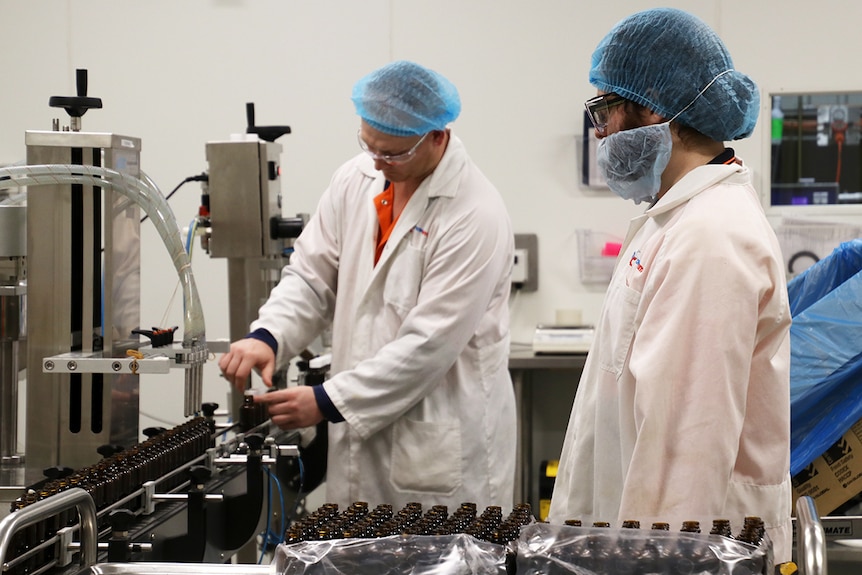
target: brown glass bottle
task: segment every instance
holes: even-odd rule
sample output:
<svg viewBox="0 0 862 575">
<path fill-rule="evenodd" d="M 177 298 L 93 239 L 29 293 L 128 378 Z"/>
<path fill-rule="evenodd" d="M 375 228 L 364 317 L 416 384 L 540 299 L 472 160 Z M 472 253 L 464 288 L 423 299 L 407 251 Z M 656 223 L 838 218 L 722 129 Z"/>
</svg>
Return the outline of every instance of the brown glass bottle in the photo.
<svg viewBox="0 0 862 575">
<path fill-rule="evenodd" d="M 759 545 L 765 533 L 765 525 L 762 519 L 757 516 L 748 516 L 744 518 L 744 523 L 741 531 L 737 537 L 737 539 L 753 545 Z"/>
<path fill-rule="evenodd" d="M 765 532 L 765 525 L 762 519 L 757 516 L 749 516 L 744 518 L 744 523 L 741 531 L 737 537 L 737 539 L 752 546 L 749 556 L 745 562 L 749 567 L 751 573 L 761 573 L 765 568 L 766 559 L 764 550 L 761 546 Z"/>
<path fill-rule="evenodd" d="M 42 520 L 24 529 L 26 539 L 25 542 L 25 550 L 29 551 L 44 541 L 45 525 Z M 23 572 L 28 573 L 37 570 L 41 565 L 41 558 L 39 553 L 37 553 L 23 563 Z M 25 506 L 32 505 L 38 501 L 38 494 L 31 489 L 24 495 Z"/>
<path fill-rule="evenodd" d="M 727 519 L 713 519 L 713 525 L 710 531 L 710 534 L 715 535 L 719 535 L 723 537 L 732 538 L 731 522 Z"/>
<path fill-rule="evenodd" d="M 700 524 L 698 521 L 684 521 L 680 529 L 680 535 L 675 546 L 671 551 L 670 555 L 672 572 L 678 575 L 689 575 L 696 572 L 703 557 L 702 549 L 704 547 L 696 537 L 688 537 L 684 534 L 697 534 L 701 533 Z"/>
<path fill-rule="evenodd" d="M 622 521 L 621 526 L 620 535 L 615 546 L 611 551 L 612 557 L 612 573 L 627 574 L 633 574 L 636 570 L 637 564 L 640 559 L 643 540 L 639 532 L 640 528 L 640 521 L 630 519 Z"/>
<path fill-rule="evenodd" d="M 600 521 L 596 521 L 592 523 L 592 528 L 585 538 L 585 549 L 582 551 L 583 557 L 578 564 L 596 573 L 605 573 L 610 572 L 612 556 L 612 547 L 615 542 L 609 533 L 603 533 L 609 530 L 610 526 L 610 522 Z"/>
<path fill-rule="evenodd" d="M 663 522 L 654 522 L 651 526 L 649 534 L 645 541 L 640 553 L 640 557 L 638 563 L 638 573 L 663 573 L 667 571 L 668 567 L 668 555 L 669 543 L 672 539 L 669 533 L 670 529 L 669 523 Z"/>
<path fill-rule="evenodd" d="M 9 547 L 10 553 L 6 560 L 15 559 L 28 550 L 28 534 L 26 530 L 18 530 L 12 537 Z M 21 496 L 11 503 L 11 513 L 24 508 L 27 504 L 24 496 Z M 25 572 L 25 564 L 21 563 L 7 572 L 12 575 L 17 575 Z"/>
</svg>

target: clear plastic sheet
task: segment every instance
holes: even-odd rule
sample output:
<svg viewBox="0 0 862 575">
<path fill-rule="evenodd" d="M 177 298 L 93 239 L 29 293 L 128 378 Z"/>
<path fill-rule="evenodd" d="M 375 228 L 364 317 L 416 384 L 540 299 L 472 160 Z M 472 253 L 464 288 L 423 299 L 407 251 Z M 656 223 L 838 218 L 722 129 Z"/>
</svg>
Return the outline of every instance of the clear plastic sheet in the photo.
<svg viewBox="0 0 862 575">
<path fill-rule="evenodd" d="M 771 542 L 767 537 L 757 546 L 717 535 L 644 529 L 622 529 L 577 527 L 536 523 L 522 528 L 516 555 L 516 574 L 521 575 L 592 575 L 703 574 L 729 574 L 738 575 L 771 574 L 775 568 Z"/>
<path fill-rule="evenodd" d="M 364 539 L 355 538 L 305 542 L 279 545 L 276 551 L 276 564 L 275 573 L 279 575 L 394 575 L 506 575 L 506 546 L 484 542 L 465 534 L 441 536 L 403 535 Z"/>
<path fill-rule="evenodd" d="M 816 263 L 787 284 L 793 322 L 790 330 L 791 344 L 791 475 L 796 475 L 839 439 L 862 415 L 862 366 L 862 298 L 862 238 L 840 244 L 829 256 Z"/>
</svg>

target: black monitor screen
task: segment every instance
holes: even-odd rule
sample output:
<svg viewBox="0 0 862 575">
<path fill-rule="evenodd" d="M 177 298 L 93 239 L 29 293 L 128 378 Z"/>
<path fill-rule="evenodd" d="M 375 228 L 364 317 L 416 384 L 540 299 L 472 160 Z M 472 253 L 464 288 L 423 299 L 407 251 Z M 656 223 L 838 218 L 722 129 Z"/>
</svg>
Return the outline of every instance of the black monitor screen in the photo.
<svg viewBox="0 0 862 575">
<path fill-rule="evenodd" d="M 771 99 L 771 206 L 796 205 L 862 204 L 862 120 L 862 92 L 856 93 L 777 94 Z"/>
</svg>

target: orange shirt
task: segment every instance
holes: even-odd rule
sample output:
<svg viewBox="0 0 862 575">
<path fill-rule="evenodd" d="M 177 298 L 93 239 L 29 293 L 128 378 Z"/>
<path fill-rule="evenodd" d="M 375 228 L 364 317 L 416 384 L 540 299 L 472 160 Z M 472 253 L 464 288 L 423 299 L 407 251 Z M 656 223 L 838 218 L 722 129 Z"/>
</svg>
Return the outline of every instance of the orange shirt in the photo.
<svg viewBox="0 0 862 575">
<path fill-rule="evenodd" d="M 392 183 L 387 181 L 384 190 L 374 198 L 374 203 L 377 211 L 379 227 L 378 232 L 374 263 L 377 263 L 397 221 L 397 217 L 393 217 L 394 187 Z"/>
</svg>

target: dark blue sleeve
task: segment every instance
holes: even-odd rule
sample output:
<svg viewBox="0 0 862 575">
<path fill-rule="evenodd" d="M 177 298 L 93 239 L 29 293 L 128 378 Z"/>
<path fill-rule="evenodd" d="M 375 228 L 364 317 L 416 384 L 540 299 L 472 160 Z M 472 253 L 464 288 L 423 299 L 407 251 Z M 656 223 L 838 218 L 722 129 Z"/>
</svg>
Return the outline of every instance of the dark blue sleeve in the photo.
<svg viewBox="0 0 862 575">
<path fill-rule="evenodd" d="M 245 338 L 255 339 L 263 342 L 270 346 L 277 357 L 278 351 L 278 343 L 272 334 L 267 330 L 263 328 L 259 328 L 248 334 Z"/>
<path fill-rule="evenodd" d="M 322 385 L 316 385 L 312 387 L 318 407 L 326 419 L 334 423 L 343 422 L 344 418 L 340 413 L 326 393 Z M 263 342 L 270 346 L 277 356 L 278 345 L 273 335 L 267 330 L 263 328 L 259 328 L 248 334 L 245 338 L 255 339 Z"/>
<path fill-rule="evenodd" d="M 334 423 L 343 422 L 344 418 L 332 402 L 322 385 L 314 385 L 312 387 L 318 407 L 327 420 Z"/>
</svg>

